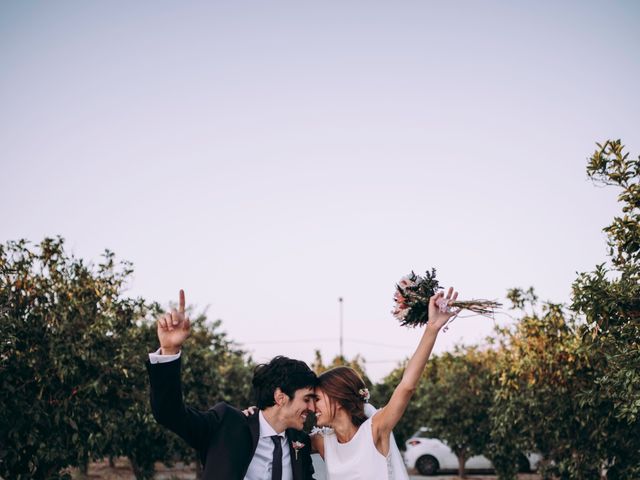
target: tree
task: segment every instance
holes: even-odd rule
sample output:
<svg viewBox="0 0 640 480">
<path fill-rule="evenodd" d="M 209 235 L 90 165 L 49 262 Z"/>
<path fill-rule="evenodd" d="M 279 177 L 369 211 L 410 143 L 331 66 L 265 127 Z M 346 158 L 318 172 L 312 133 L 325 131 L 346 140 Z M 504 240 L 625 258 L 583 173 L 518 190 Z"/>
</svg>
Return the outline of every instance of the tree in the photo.
<svg viewBox="0 0 640 480">
<path fill-rule="evenodd" d="M 67 466 L 84 466 L 91 459 L 101 457 L 108 449 L 109 416 L 105 415 L 121 392 L 121 380 L 127 373 L 120 345 L 137 318 L 144 315 L 146 306 L 142 300 L 122 298 L 121 291 L 132 270 L 127 262 L 116 263 L 112 252 L 105 252 L 102 263 L 95 267 L 65 253 L 63 240 L 47 238 L 33 249 L 27 241 L 10 242 L 0 247 L 0 408 L 3 413 L 0 417 L 0 475 L 6 478 L 28 478 L 45 479 L 65 476 L 59 471 Z"/>
<path fill-rule="evenodd" d="M 432 433 L 447 444 L 458 458 L 459 477 L 465 478 L 465 463 L 471 456 L 483 453 L 490 437 L 489 410 L 492 400 L 492 372 L 491 367 L 493 352 L 489 350 L 483 351 L 475 347 L 458 347 L 455 352 L 441 355 L 432 359 L 415 396 L 415 401 L 420 413 L 419 417 L 421 424 L 429 428 Z"/>
<path fill-rule="evenodd" d="M 194 457 L 193 451 L 181 440 L 157 424 L 151 415 L 146 368 L 147 353 L 157 348 L 156 324 L 153 318 L 159 309 L 159 305 L 148 305 L 144 300 L 124 298 L 122 291 L 132 271 L 128 262 L 116 263 L 114 253 L 106 252 L 101 263 L 95 267 L 65 253 L 63 239 L 46 239 L 34 248 L 25 240 L 0 245 L 0 410 L 0 477 L 47 479 L 69 476 L 62 470 L 69 466 L 87 467 L 88 461 L 105 457 L 128 456 L 138 480 L 152 479 L 155 462 L 191 461 Z M 220 321 L 208 323 L 205 315 L 199 315 L 194 322 L 192 337 L 185 343 L 184 382 L 187 402 L 201 409 L 223 400 L 247 406 L 253 362 L 219 331 Z"/>
<path fill-rule="evenodd" d="M 586 173 L 597 183 L 619 187 L 623 215 L 614 218 L 613 223 L 603 230 L 607 233 L 611 267 L 599 264 L 592 273 L 580 273 L 574 283 L 571 310 L 567 312 L 562 306 L 546 303 L 541 315 L 534 310 L 535 293 L 514 290 L 509 294 L 516 307 L 532 305 L 532 312 L 525 314 L 513 330 L 503 332 L 498 366 L 501 372 L 493 413 L 493 442 L 498 452 L 503 452 L 506 444 L 539 450 L 544 456 L 543 473 L 569 479 L 592 479 L 602 475 L 612 479 L 631 479 L 640 476 L 640 461 L 637 454 L 640 449 L 640 354 L 637 347 L 640 332 L 640 160 L 630 160 L 620 141 L 608 141 L 599 146 L 589 160 Z"/>
<path fill-rule="evenodd" d="M 476 454 L 484 453 L 490 438 L 490 427 L 488 411 L 491 405 L 493 393 L 492 383 L 494 352 L 490 350 L 482 350 L 476 347 L 458 347 L 455 352 L 432 357 L 427 365 L 417 389 L 404 415 L 394 430 L 395 438 L 402 444 L 421 427 L 427 427 L 433 435 L 447 443 L 459 459 L 459 474 L 463 477 L 466 460 Z M 374 390 L 376 398 L 381 399 L 381 405 L 387 402 L 405 372 L 403 364 L 389 374 Z"/>
<path fill-rule="evenodd" d="M 496 364 L 499 374 L 496 392 L 491 412 L 493 430 L 492 442 L 496 449 L 495 455 L 503 462 L 508 459 L 507 447 L 516 451 L 537 451 L 543 455 L 544 462 L 541 468 L 544 475 L 553 473 L 563 478 L 598 478 L 601 460 L 593 455 L 592 446 L 593 419 L 597 417 L 599 408 L 591 408 L 578 400 L 576 393 L 582 391 L 594 378 L 588 353 L 581 350 L 582 339 L 576 320 L 559 305 L 548 303 L 543 306 L 542 315 L 534 311 L 524 315 L 514 327 L 501 330 L 500 345 Z M 513 290 L 509 294 L 515 306 L 523 308 L 526 304 L 521 291 Z"/>
<path fill-rule="evenodd" d="M 602 409 L 597 425 L 598 439 L 592 446 L 606 466 L 608 478 L 630 479 L 640 477 L 640 458 L 637 453 L 640 449 L 640 350 L 637 345 L 640 334 L 640 157 L 631 160 L 620 140 L 610 140 L 599 145 L 589 160 L 586 172 L 595 183 L 620 189 L 618 200 L 623 210 L 604 231 L 607 235 L 611 268 L 599 264 L 593 272 L 580 274 L 573 285 L 573 309 L 583 314 L 586 320 L 583 349 L 592 357 L 596 373 L 592 383 L 579 392 L 578 397 L 585 405 L 593 406 L 602 401 L 607 409 Z"/>
</svg>

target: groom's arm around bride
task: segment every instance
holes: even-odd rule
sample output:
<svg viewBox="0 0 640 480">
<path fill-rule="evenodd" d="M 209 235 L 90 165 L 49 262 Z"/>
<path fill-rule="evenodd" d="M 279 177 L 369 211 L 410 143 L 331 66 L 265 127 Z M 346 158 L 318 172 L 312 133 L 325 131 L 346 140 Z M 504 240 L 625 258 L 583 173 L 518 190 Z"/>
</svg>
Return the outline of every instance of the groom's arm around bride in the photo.
<svg viewBox="0 0 640 480">
<path fill-rule="evenodd" d="M 205 412 L 186 406 L 183 401 L 180 371 L 182 345 L 190 333 L 190 322 L 185 313 L 185 296 L 181 289 L 178 308 L 159 317 L 157 326 L 160 349 L 149 356 L 148 369 L 151 386 L 151 403 L 153 414 L 158 422 L 177 434 L 198 451 L 203 467 L 203 479 L 208 480 L 311 480 L 313 476 L 309 437 L 301 431 L 308 412 L 314 410 L 316 376 L 304 362 L 277 356 L 270 363 L 256 367 L 252 384 L 258 411 L 247 418 L 237 408 L 221 402 Z"/>
</svg>

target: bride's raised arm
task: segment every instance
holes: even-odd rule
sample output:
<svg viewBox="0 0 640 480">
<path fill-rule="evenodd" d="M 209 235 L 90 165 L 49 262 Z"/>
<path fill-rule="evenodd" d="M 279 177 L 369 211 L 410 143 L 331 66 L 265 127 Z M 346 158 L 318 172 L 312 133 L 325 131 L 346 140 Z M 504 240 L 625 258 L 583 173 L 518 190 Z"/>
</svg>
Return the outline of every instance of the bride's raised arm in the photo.
<svg viewBox="0 0 640 480">
<path fill-rule="evenodd" d="M 385 444 L 390 433 L 401 418 L 405 411 L 411 398 L 415 391 L 432 350 L 439 331 L 456 312 L 452 311 L 448 308 L 442 310 L 439 306 L 444 299 L 449 304 L 456 300 L 459 292 L 454 292 L 453 288 L 449 288 L 445 298 L 444 292 L 440 291 L 431 297 L 429 303 L 429 319 L 417 349 L 407 364 L 402 379 L 394 391 L 388 403 L 375 414 L 373 425 L 377 445 L 381 439 Z"/>
</svg>

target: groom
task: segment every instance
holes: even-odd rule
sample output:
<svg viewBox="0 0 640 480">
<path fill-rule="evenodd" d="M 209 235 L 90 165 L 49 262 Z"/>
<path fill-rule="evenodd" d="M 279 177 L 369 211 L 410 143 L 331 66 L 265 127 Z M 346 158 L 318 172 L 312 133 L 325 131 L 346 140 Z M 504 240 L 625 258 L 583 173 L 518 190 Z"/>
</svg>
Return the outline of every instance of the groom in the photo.
<svg viewBox="0 0 640 480">
<path fill-rule="evenodd" d="M 183 404 L 180 378 L 181 346 L 190 333 L 190 322 L 185 313 L 185 295 L 181 289 L 178 309 L 159 317 L 157 329 L 160 346 L 158 351 L 149 355 L 148 369 L 151 386 L 151 403 L 153 414 L 157 421 L 177 434 L 198 451 L 203 467 L 203 479 L 211 480 L 312 480 L 314 472 L 310 455 L 310 439 L 302 430 L 307 414 L 315 409 L 315 394 L 316 376 L 304 362 L 283 357 L 276 357 L 269 362 L 256 368 L 252 383 L 259 411 L 247 417 L 239 410 L 225 403 L 219 403 L 206 412 L 196 410 Z"/>
</svg>

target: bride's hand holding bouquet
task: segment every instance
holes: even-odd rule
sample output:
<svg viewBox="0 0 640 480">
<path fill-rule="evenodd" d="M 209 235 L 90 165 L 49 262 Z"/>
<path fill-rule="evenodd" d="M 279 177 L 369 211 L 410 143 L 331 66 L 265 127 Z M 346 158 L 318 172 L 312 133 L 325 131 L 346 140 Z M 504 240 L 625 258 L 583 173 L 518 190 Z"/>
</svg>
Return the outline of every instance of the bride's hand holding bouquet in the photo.
<svg viewBox="0 0 640 480">
<path fill-rule="evenodd" d="M 433 316 L 437 313 L 452 313 L 449 317 L 451 322 L 461 310 L 466 310 L 482 316 L 492 316 L 496 308 L 502 307 L 499 303 L 495 301 L 480 299 L 475 299 L 467 301 L 457 301 L 457 292 L 452 298 L 450 289 L 446 297 L 442 294 L 440 285 L 436 277 L 436 270 L 426 271 L 424 276 L 417 275 L 413 272 L 403 278 L 397 283 L 394 298 L 395 306 L 391 313 L 399 320 L 402 326 L 414 327 L 432 323 Z M 433 304 L 435 296 L 435 309 Z M 449 327 L 445 326 L 444 331 Z"/>
<path fill-rule="evenodd" d="M 448 290 L 446 296 L 443 291 L 439 291 L 430 297 L 428 305 L 428 317 L 429 319 L 426 325 L 426 331 L 432 331 L 436 333 L 440 331 L 450 320 L 450 319 L 458 314 L 460 308 L 451 308 L 458 296 L 458 292 L 454 290 L 452 286 Z"/>
</svg>

